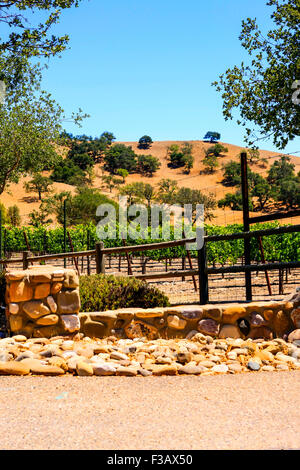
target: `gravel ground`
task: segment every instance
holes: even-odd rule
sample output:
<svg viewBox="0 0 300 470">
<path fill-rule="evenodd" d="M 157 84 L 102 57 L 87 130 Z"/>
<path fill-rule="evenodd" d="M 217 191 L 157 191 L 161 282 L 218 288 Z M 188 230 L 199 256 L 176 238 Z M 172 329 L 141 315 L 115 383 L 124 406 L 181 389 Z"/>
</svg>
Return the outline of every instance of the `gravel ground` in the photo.
<svg viewBox="0 0 300 470">
<path fill-rule="evenodd" d="M 150 377 L 146 378 L 108 377 L 0 377 L 1 404 L 0 409 L 1 450 L 40 449 L 94 449 L 127 450 L 155 449 L 159 450 L 246 449 L 300 449 L 300 373 L 296 372 L 251 372 L 244 374 L 202 377 Z"/>
</svg>

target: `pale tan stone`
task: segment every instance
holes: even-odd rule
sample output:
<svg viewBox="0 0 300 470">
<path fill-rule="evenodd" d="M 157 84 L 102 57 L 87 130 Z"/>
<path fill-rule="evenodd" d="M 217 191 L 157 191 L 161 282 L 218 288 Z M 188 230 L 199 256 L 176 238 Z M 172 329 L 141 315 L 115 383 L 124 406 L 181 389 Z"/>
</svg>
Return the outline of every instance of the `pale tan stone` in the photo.
<svg viewBox="0 0 300 470">
<path fill-rule="evenodd" d="M 237 305 L 232 306 L 224 309 L 222 316 L 222 319 L 225 324 L 233 324 L 239 319 L 245 316 L 246 314 L 246 309 L 237 304 Z"/>
<path fill-rule="evenodd" d="M 28 375 L 30 371 L 30 369 L 27 365 L 17 361 L 9 361 L 11 362 L 0 363 L 0 375 L 20 375 L 20 376 L 24 375 Z"/>
<path fill-rule="evenodd" d="M 80 330 L 80 321 L 78 315 L 74 314 L 69 314 L 71 315 L 62 315 L 61 318 L 62 324 L 64 329 L 68 332 L 73 333 Z"/>
<path fill-rule="evenodd" d="M 154 376 L 169 375 L 177 375 L 177 367 L 174 365 L 158 365 L 154 364 L 152 367 L 152 372 Z"/>
<path fill-rule="evenodd" d="M 75 270 L 69 269 L 65 270 L 64 271 L 64 287 L 73 289 L 79 287 L 79 278 Z"/>
<path fill-rule="evenodd" d="M 272 320 L 273 317 L 275 313 L 272 309 L 268 309 L 263 311 L 263 317 L 268 321 Z"/>
<path fill-rule="evenodd" d="M 48 359 L 48 364 L 54 366 L 62 368 L 65 372 L 68 371 L 68 366 L 66 361 L 62 358 L 57 356 L 54 356 Z"/>
<path fill-rule="evenodd" d="M 21 330 L 23 325 L 23 319 L 21 315 L 13 315 L 9 317 L 10 328 L 12 332 L 16 332 Z"/>
<path fill-rule="evenodd" d="M 146 310 L 141 310 L 135 313 L 135 317 L 143 319 L 144 318 L 159 318 L 163 316 L 164 314 L 163 309 L 144 309 Z"/>
<path fill-rule="evenodd" d="M 52 286 L 51 287 L 51 294 L 53 295 L 58 294 L 61 290 L 63 286 L 63 283 L 61 282 L 53 282 Z"/>
<path fill-rule="evenodd" d="M 47 298 L 47 302 L 50 308 L 51 312 L 55 314 L 57 311 L 57 305 L 53 297 L 52 296 L 48 296 Z"/>
<path fill-rule="evenodd" d="M 27 337 L 23 335 L 15 335 L 14 337 L 13 335 L 13 340 L 18 343 L 22 343 L 27 341 Z"/>
<path fill-rule="evenodd" d="M 177 315 L 169 315 L 167 318 L 168 326 L 171 328 L 178 330 L 182 330 L 186 327 L 187 323 L 187 321 L 179 318 Z"/>
<path fill-rule="evenodd" d="M 54 314 L 50 314 L 40 318 L 36 321 L 36 325 L 43 326 L 49 326 L 58 324 L 59 318 L 58 316 Z"/>
<path fill-rule="evenodd" d="M 75 289 L 70 291 L 60 292 L 57 296 L 57 301 L 59 313 L 64 314 L 73 314 L 79 312 L 80 308 L 80 303 L 79 290 Z"/>
<path fill-rule="evenodd" d="M 220 331 L 219 336 L 220 339 L 233 338 L 241 338 L 241 334 L 237 326 L 231 325 L 223 325 Z"/>
<path fill-rule="evenodd" d="M 33 291 L 32 287 L 27 283 L 29 282 L 21 281 L 11 282 L 9 291 L 10 293 L 10 300 L 12 303 L 19 302 L 28 301 L 32 299 L 33 297 Z"/>
<path fill-rule="evenodd" d="M 19 305 L 16 303 L 10 303 L 9 306 L 9 313 L 13 315 L 15 315 L 19 313 Z"/>
<path fill-rule="evenodd" d="M 17 270 L 8 270 L 5 275 L 6 280 L 7 282 L 14 281 L 19 281 L 23 280 L 25 275 L 24 272 L 25 271 Z"/>
<path fill-rule="evenodd" d="M 142 337 L 146 337 L 151 340 L 152 339 L 156 339 L 158 335 L 158 329 L 153 326 L 141 321 L 132 321 L 130 324 L 125 327 L 125 332 L 128 338 L 132 339 Z"/>
<path fill-rule="evenodd" d="M 42 284 L 38 284 L 35 288 L 34 298 L 37 299 L 42 299 L 48 297 L 50 293 L 50 283 L 44 283 Z"/>
<path fill-rule="evenodd" d="M 94 373 L 93 366 L 82 360 L 79 360 L 76 365 L 76 371 L 78 376 L 92 376 Z"/>
<path fill-rule="evenodd" d="M 35 359 L 24 359 L 19 363 L 24 365 L 29 368 L 31 373 L 35 375 L 55 376 L 62 375 L 66 372 L 60 367 L 46 364 L 44 364 L 40 361 Z"/>
<path fill-rule="evenodd" d="M 23 305 L 23 309 L 27 315 L 31 318 L 35 320 L 41 317 L 49 314 L 50 312 L 49 308 L 41 301 L 39 300 L 33 300 L 28 302 L 27 302 Z"/>
</svg>

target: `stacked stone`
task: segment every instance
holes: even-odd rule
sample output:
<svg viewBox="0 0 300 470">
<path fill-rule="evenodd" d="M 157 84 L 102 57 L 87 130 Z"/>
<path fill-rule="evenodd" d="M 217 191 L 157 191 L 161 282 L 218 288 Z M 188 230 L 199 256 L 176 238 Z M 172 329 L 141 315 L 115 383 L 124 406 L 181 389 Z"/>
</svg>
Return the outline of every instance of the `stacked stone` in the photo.
<svg viewBox="0 0 300 470">
<path fill-rule="evenodd" d="M 145 309 L 132 308 L 106 312 L 90 313 L 80 313 L 81 331 L 87 336 L 98 338 L 103 338 L 112 334 L 118 337 L 132 339 L 140 337 L 146 337 L 150 340 L 160 338 L 189 338 L 197 332 L 217 338 L 229 338 L 255 339 L 262 338 L 267 339 L 287 337 L 295 328 L 300 328 L 300 308 L 296 301 L 293 299 L 280 302 L 258 302 L 246 304 L 213 305 L 199 306 L 181 306 L 161 308 Z"/>
<path fill-rule="evenodd" d="M 79 332 L 80 327 L 80 323 L 78 315 L 80 308 L 79 285 L 79 280 L 75 271 L 71 269 L 58 269 L 52 266 L 40 267 L 30 267 L 28 270 L 22 271 L 15 270 L 6 272 L 6 314 L 11 334 L 18 335 L 23 335 L 28 338 L 33 337 L 40 338 L 38 337 L 47 338 L 54 336 Z"/>
</svg>

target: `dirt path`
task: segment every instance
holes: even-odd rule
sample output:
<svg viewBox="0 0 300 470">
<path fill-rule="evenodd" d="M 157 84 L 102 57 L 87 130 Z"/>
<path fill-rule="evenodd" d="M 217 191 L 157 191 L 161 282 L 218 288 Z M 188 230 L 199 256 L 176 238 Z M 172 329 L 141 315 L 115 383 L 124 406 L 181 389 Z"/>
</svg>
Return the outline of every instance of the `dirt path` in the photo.
<svg viewBox="0 0 300 470">
<path fill-rule="evenodd" d="M 1 394 L 0 417 L 1 449 L 112 449 L 116 450 L 161 449 L 171 450 L 214 449 L 300 449 L 299 429 L 300 425 L 300 372 L 256 372 L 230 376 L 192 377 L 158 377 L 140 378 L 106 377 L 64 377 L 60 378 L 40 377 L 0 377 L 0 390 Z"/>
</svg>

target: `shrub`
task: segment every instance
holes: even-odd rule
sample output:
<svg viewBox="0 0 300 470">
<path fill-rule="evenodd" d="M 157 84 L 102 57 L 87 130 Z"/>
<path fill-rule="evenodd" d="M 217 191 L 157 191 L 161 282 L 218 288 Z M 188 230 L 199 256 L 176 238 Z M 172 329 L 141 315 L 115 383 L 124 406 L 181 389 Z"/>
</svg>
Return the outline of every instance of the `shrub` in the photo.
<svg viewBox="0 0 300 470">
<path fill-rule="evenodd" d="M 145 282 L 134 278 L 122 277 L 120 276 L 116 277 L 111 275 L 107 276 L 99 274 L 100 275 L 84 276 L 80 277 L 80 293 L 82 312 L 93 312 L 111 310 L 134 307 L 142 308 L 165 307 L 169 305 L 169 299 L 161 292 L 157 288 L 151 287 Z"/>
</svg>

